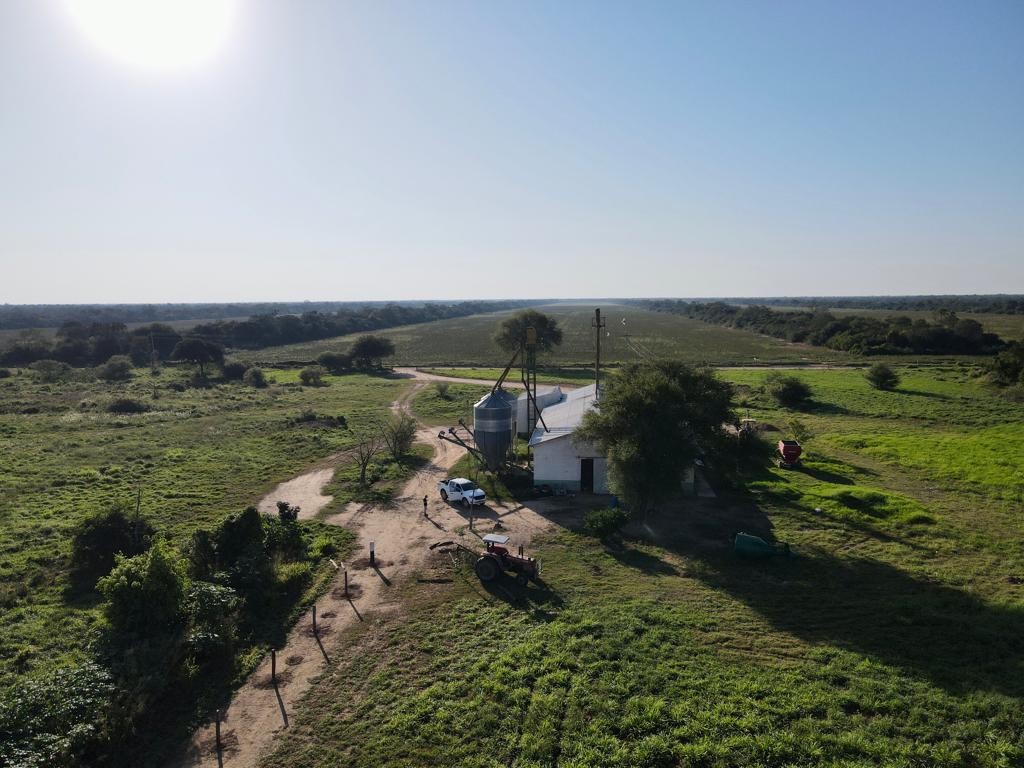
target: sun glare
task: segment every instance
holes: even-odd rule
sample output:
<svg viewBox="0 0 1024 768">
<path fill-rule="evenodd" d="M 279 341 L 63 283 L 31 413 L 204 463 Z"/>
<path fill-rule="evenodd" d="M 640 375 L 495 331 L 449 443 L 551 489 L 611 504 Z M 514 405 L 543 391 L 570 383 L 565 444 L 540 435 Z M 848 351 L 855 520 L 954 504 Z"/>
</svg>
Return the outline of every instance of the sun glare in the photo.
<svg viewBox="0 0 1024 768">
<path fill-rule="evenodd" d="M 204 64 L 222 48 L 231 30 L 238 7 L 238 0 L 65 0 L 65 5 L 76 26 L 91 43 L 110 56 L 137 68 L 161 71 L 190 69 Z"/>
</svg>

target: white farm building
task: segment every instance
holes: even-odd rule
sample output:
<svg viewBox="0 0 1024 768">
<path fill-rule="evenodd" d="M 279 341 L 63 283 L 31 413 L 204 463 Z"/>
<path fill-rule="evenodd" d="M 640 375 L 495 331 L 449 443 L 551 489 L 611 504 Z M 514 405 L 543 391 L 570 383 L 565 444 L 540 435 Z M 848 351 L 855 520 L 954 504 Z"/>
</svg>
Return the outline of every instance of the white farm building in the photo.
<svg viewBox="0 0 1024 768">
<path fill-rule="evenodd" d="M 601 494 L 608 493 L 606 460 L 593 445 L 573 439 L 573 433 L 580 424 L 585 413 L 594 407 L 597 401 L 595 383 L 587 386 L 563 392 L 558 386 L 538 391 L 537 400 L 540 407 L 543 424 L 539 421 L 529 440 L 529 445 L 533 454 L 534 486 L 549 486 L 556 490 Z M 526 422 L 526 393 L 520 396 L 517 411 L 517 428 Z"/>
</svg>

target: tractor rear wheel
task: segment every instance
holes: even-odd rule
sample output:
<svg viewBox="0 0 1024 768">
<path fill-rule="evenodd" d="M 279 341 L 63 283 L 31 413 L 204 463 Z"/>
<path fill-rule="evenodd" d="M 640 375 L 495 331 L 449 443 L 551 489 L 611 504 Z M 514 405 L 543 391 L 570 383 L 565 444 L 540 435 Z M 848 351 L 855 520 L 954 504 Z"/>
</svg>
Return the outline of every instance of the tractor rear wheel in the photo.
<svg viewBox="0 0 1024 768">
<path fill-rule="evenodd" d="M 488 582 L 497 578 L 501 571 L 500 567 L 493 557 L 485 555 L 479 558 L 474 565 L 474 569 L 475 573 L 480 580 L 484 582 Z"/>
</svg>

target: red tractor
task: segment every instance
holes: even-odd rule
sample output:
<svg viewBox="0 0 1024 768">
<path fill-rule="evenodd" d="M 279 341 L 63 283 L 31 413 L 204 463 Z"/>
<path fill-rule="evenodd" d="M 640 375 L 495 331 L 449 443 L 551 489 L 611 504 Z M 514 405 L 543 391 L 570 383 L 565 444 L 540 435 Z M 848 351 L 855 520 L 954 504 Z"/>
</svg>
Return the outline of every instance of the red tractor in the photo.
<svg viewBox="0 0 1024 768">
<path fill-rule="evenodd" d="M 540 560 L 523 556 L 521 546 L 518 555 L 510 553 L 505 546 L 510 540 L 510 536 L 491 533 L 482 537 L 487 549 L 478 558 L 474 566 L 474 571 L 480 580 L 484 582 L 492 581 L 505 571 L 515 573 L 515 578 L 518 584 L 525 586 L 531 579 L 536 580 L 539 576 L 541 569 Z"/>
<path fill-rule="evenodd" d="M 802 448 L 799 442 L 795 440 L 780 440 L 777 445 L 778 455 L 778 465 L 780 468 L 791 469 L 799 466 L 801 460 Z"/>
</svg>

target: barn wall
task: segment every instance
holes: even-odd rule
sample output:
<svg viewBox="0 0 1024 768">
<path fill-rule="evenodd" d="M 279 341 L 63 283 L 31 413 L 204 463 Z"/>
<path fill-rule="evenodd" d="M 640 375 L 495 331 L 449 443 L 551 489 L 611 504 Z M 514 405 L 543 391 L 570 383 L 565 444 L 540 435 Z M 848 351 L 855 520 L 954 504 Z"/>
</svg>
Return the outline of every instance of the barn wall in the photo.
<svg viewBox="0 0 1024 768">
<path fill-rule="evenodd" d="M 576 443 L 567 436 L 544 442 L 534 447 L 534 485 L 548 485 L 558 490 L 580 491 L 580 458 L 594 458 L 594 493 L 608 493 L 606 461 L 594 446 L 586 443 Z"/>
</svg>

